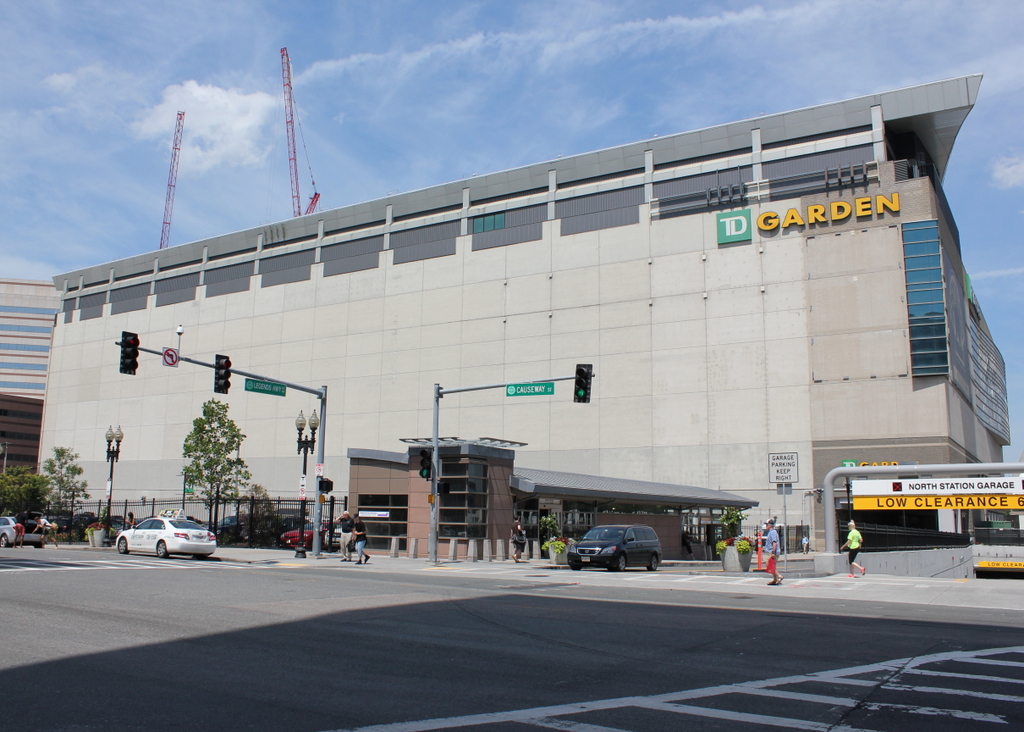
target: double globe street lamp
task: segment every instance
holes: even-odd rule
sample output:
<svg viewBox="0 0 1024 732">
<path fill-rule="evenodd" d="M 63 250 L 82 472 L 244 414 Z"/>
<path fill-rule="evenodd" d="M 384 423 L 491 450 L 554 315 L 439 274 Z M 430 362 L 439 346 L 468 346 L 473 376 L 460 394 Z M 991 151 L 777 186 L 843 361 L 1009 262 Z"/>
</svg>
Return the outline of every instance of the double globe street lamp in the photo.
<svg viewBox="0 0 1024 732">
<path fill-rule="evenodd" d="M 303 500 L 298 533 L 298 540 L 296 544 L 296 557 L 305 557 L 304 549 L 305 495 L 308 455 L 314 448 L 316 443 L 316 433 L 320 425 L 320 418 L 314 409 L 307 422 L 302 410 L 296 419 L 295 424 L 298 433 L 297 442 L 297 452 L 302 454 L 303 458 L 301 480 L 301 496 Z M 304 437 L 304 431 L 308 423 L 310 430 L 310 437 Z"/>
<path fill-rule="evenodd" d="M 112 489 L 114 467 L 114 463 L 118 461 L 120 453 L 120 446 L 124 436 L 119 424 L 116 432 L 109 426 L 105 436 L 107 444 L 106 453 L 106 459 L 110 464 L 109 475 L 107 485 L 106 538 L 102 544 L 107 547 L 112 546 L 111 535 Z"/>
</svg>

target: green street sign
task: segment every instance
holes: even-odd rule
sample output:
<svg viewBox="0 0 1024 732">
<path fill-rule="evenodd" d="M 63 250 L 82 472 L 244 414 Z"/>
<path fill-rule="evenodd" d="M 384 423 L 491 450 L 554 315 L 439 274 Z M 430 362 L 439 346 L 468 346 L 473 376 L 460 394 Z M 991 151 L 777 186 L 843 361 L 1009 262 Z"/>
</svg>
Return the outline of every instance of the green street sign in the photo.
<svg viewBox="0 0 1024 732">
<path fill-rule="evenodd" d="M 245 381 L 245 391 L 281 396 L 285 396 L 286 392 L 286 386 L 282 384 L 247 378 Z"/>
<path fill-rule="evenodd" d="M 193 486 L 189 485 L 186 485 L 183 490 L 183 494 L 190 495 L 194 495 L 194 490 Z"/>
<path fill-rule="evenodd" d="M 510 384 L 506 386 L 506 395 L 510 397 L 513 396 L 538 395 L 553 395 L 555 390 L 554 382 L 542 382 L 534 383 Z"/>
</svg>

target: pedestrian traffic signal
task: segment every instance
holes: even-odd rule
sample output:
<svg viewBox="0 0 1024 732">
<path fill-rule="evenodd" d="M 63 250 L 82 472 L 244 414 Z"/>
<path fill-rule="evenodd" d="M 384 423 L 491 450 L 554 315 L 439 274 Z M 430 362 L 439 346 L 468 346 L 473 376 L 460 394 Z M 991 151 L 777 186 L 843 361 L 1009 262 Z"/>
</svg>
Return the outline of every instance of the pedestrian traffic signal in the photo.
<svg viewBox="0 0 1024 732">
<path fill-rule="evenodd" d="M 593 374 L 593 368 L 592 364 L 577 364 L 575 373 L 574 402 L 579 403 L 590 403 L 591 389 Z"/>
<path fill-rule="evenodd" d="M 320 485 L 320 491 L 323 493 L 329 493 L 333 491 L 333 480 L 326 478 L 321 478 Z"/>
<path fill-rule="evenodd" d="M 120 373 L 124 374 L 135 375 L 138 367 L 138 358 L 139 354 L 140 340 L 137 334 L 125 331 L 122 331 L 121 341 L 119 343 L 121 349 L 120 358 Z"/>
<path fill-rule="evenodd" d="M 221 394 L 227 394 L 231 385 L 230 381 L 231 373 L 231 361 L 229 357 L 219 354 L 215 356 L 215 369 L 214 392 Z"/>
<path fill-rule="evenodd" d="M 419 473 L 420 477 L 426 480 L 430 480 L 433 472 L 432 455 L 432 451 L 430 450 L 424 449 L 420 451 L 420 468 Z"/>
</svg>

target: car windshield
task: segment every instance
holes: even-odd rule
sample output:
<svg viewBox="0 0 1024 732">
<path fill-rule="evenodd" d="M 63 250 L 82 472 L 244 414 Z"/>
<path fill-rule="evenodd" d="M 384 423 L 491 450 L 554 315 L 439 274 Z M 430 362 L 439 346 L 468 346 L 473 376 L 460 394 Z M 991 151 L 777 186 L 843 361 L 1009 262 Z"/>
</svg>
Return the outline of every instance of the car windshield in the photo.
<svg viewBox="0 0 1024 732">
<path fill-rule="evenodd" d="M 582 541 L 604 541 L 609 542 L 622 540 L 624 529 L 620 527 L 594 527 L 587 532 L 582 539 Z"/>
<path fill-rule="evenodd" d="M 191 521 L 185 520 L 171 520 L 169 523 L 175 528 L 182 529 L 186 529 L 205 530 L 201 526 Z"/>
</svg>

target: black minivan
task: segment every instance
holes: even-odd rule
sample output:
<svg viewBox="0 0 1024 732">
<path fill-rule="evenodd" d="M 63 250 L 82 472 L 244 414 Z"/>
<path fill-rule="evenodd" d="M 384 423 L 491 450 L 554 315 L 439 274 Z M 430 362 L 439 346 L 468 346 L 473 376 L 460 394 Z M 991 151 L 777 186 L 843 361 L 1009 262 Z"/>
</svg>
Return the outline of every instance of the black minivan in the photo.
<svg viewBox="0 0 1024 732">
<path fill-rule="evenodd" d="M 592 527 L 576 544 L 569 546 L 567 559 L 571 570 L 579 570 L 586 566 L 601 566 L 613 571 L 621 571 L 630 566 L 644 566 L 649 571 L 656 571 L 662 558 L 662 549 L 657 535 L 651 527 L 643 525 L 608 525 Z"/>
</svg>

